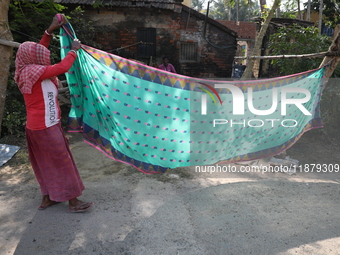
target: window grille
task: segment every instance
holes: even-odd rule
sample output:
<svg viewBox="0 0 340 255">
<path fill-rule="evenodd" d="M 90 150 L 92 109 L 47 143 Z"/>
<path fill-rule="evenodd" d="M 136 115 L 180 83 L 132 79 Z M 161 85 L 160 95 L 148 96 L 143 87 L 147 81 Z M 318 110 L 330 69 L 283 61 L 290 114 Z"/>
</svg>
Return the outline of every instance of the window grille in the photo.
<svg viewBox="0 0 340 255">
<path fill-rule="evenodd" d="M 137 49 L 137 56 L 139 57 L 143 57 L 148 58 L 151 56 L 155 57 L 156 47 L 156 29 L 154 28 L 138 28 L 137 31 L 137 44 L 138 42 Z"/>
<path fill-rule="evenodd" d="M 197 43 L 193 42 L 181 42 L 180 47 L 180 61 L 183 62 L 197 62 L 198 56 L 198 55 L 197 51 L 198 47 Z"/>
</svg>

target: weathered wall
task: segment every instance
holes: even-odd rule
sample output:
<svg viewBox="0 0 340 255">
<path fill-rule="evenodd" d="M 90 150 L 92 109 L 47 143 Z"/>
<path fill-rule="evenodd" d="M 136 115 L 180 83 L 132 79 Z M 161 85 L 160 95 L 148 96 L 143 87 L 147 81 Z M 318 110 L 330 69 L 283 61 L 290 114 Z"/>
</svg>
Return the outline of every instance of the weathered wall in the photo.
<svg viewBox="0 0 340 255">
<path fill-rule="evenodd" d="M 158 65 L 162 63 L 162 56 L 169 56 L 170 62 L 174 65 L 178 73 L 194 77 L 231 77 L 232 64 L 236 51 L 236 34 L 231 34 L 217 26 L 208 23 L 206 27 L 206 40 L 203 36 L 203 31 L 205 26 L 203 17 L 198 17 L 187 11 L 188 8 L 177 4 L 173 10 L 150 8 L 131 8 L 115 7 L 113 11 L 103 10 L 98 11 L 90 10 L 86 11 L 86 15 L 94 22 L 95 26 L 105 27 L 104 31 L 98 32 L 97 39 L 97 43 L 101 44 L 103 50 L 108 51 L 126 58 L 138 60 L 148 64 L 151 58 L 143 59 L 137 57 L 137 28 L 156 28 L 156 55 L 152 60 Z M 196 42 L 198 45 L 198 61 L 187 63 L 180 61 L 180 42 Z"/>
<path fill-rule="evenodd" d="M 198 42 L 199 62 L 197 63 L 182 63 L 181 67 L 184 73 L 190 76 L 213 77 L 231 77 L 232 64 L 236 53 L 237 47 L 236 37 L 230 35 L 211 23 L 207 23 L 205 32 L 204 34 L 205 24 L 205 20 L 196 17 L 190 16 L 188 12 L 181 12 L 181 41 L 194 41 Z"/>
<path fill-rule="evenodd" d="M 330 78 L 324 90 L 322 95 L 321 106 L 321 116 L 323 120 L 324 124 L 324 128 L 322 130 L 330 140 L 332 144 L 340 146 L 340 134 L 339 130 L 340 122 L 340 85 L 339 87 L 340 79 L 338 78 Z"/>
</svg>

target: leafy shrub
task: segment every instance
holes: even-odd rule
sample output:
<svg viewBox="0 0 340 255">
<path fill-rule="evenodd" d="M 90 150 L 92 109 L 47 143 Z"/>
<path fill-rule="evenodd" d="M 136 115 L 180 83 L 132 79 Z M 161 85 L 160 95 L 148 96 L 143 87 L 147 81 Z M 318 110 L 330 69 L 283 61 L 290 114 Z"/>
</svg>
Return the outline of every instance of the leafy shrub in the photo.
<svg viewBox="0 0 340 255">
<path fill-rule="evenodd" d="M 283 27 L 278 30 L 278 32 L 270 37 L 270 47 L 272 55 L 298 55 L 312 53 L 327 52 L 332 42 L 330 38 L 319 34 L 319 30 L 314 27 L 309 27 L 305 28 L 295 25 L 291 27 Z M 340 144 L 340 135 L 337 128 L 340 126 L 340 89 L 339 85 L 340 69 L 340 65 L 338 65 L 331 78 L 328 82 L 323 92 L 321 103 L 321 113 L 324 123 L 324 127 L 323 131 L 327 136 L 331 138 L 332 143 Z M 273 60 L 272 63 L 276 70 L 281 75 L 287 75 L 311 70 L 319 67 L 322 60 L 322 58 L 315 58 L 309 59 L 303 58 L 296 58 L 292 59 L 281 59 Z"/>
<path fill-rule="evenodd" d="M 319 34 L 319 30 L 315 27 L 308 27 L 304 28 L 295 24 L 292 26 L 279 28 L 277 33 L 271 35 L 270 39 L 269 48 L 271 51 L 271 55 L 298 55 L 314 53 L 325 52 L 327 51 L 331 43 L 331 38 Z M 285 58 L 272 60 L 272 64 L 278 71 L 280 75 L 287 75 L 306 71 L 318 68 L 321 62 L 319 58 L 310 58 L 312 59 L 301 58 L 285 59 Z"/>
<path fill-rule="evenodd" d="M 2 121 L 2 136 L 7 135 L 24 136 L 26 118 L 25 111 L 25 106 L 24 102 L 23 97 L 17 87 L 13 79 L 13 75 L 14 71 L 12 71 L 10 77 L 8 84 L 3 118 Z"/>
</svg>

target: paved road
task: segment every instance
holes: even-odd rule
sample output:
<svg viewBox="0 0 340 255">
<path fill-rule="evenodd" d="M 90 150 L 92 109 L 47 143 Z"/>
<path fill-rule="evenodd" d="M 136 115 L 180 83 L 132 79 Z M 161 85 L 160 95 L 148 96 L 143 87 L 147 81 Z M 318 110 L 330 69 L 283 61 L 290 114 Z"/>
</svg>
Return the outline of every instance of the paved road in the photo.
<svg viewBox="0 0 340 255">
<path fill-rule="evenodd" d="M 40 193 L 35 179 L 29 174 L 17 173 L 1 176 L 0 207 L 0 254 L 32 255 L 87 254 L 146 254 L 183 254 L 187 255 L 242 254 L 340 254 L 340 203 L 339 174 L 299 173 L 291 176 L 283 173 L 197 173 L 194 168 L 180 168 L 163 175 L 147 175 L 139 172 L 131 167 L 112 161 L 81 141 L 75 141 L 72 145 L 72 150 L 86 187 L 82 199 L 96 202 L 92 211 L 82 214 L 74 214 L 66 213 L 67 205 L 62 203 L 42 211 L 37 210 L 40 200 Z"/>
</svg>

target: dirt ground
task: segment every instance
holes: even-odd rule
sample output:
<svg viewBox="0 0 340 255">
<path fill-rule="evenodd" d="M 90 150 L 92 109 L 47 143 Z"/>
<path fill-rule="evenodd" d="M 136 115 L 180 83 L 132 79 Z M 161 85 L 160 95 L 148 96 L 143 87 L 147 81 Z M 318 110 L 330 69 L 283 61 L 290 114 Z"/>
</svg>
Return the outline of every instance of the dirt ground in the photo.
<svg viewBox="0 0 340 255">
<path fill-rule="evenodd" d="M 27 158 L 27 151 L 22 139 L 3 138 L 0 143 L 18 145 L 22 147 L 16 155 L 0 169 L 0 254 L 36 255 L 55 254 L 205 254 L 271 254 L 340 254 L 340 172 L 298 172 L 293 175 L 282 173 L 211 173 L 197 172 L 195 167 L 176 168 L 164 174 L 146 175 L 127 165 L 113 161 L 82 141 L 81 134 L 68 134 L 72 152 L 86 187 L 81 199 L 94 202 L 95 206 L 92 211 L 82 214 L 66 214 L 67 204 L 61 203 L 41 212 L 37 210 L 40 200 L 40 192 Z M 340 163 L 340 147 L 338 142 L 331 139 L 321 130 L 313 130 L 308 132 L 288 151 L 288 155 L 303 164 L 326 164 L 333 167 Z"/>
</svg>

